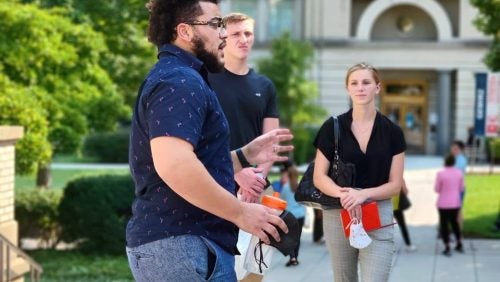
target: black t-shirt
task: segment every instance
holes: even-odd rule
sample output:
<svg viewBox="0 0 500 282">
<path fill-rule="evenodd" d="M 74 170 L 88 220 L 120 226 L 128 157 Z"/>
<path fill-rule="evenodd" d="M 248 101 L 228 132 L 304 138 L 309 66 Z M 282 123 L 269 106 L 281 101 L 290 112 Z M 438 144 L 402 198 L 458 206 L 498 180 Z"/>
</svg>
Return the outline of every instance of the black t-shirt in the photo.
<svg viewBox="0 0 500 282">
<path fill-rule="evenodd" d="M 279 118 L 276 101 L 276 91 L 272 82 L 267 78 L 258 74 L 252 69 L 245 75 L 238 75 L 224 69 L 221 73 L 209 73 L 209 81 L 217 96 L 226 117 L 229 123 L 230 133 L 230 145 L 231 151 L 245 145 L 258 136 L 262 134 L 264 118 Z"/>
<path fill-rule="evenodd" d="M 366 154 L 362 152 L 358 143 L 354 135 L 350 129 L 352 121 L 352 109 L 338 117 L 340 129 L 339 148 L 339 154 L 341 159 L 346 162 L 355 164 L 356 170 L 356 177 L 354 187 L 361 188 L 375 187 L 388 182 L 392 160 L 393 156 L 403 152 L 407 149 L 403 133 L 399 126 L 390 121 L 388 118 L 377 112 L 373 128 L 366 151 Z M 323 123 L 314 141 L 314 146 L 321 151 L 330 162 L 332 161 L 334 152 L 334 133 L 333 118 L 331 117 Z"/>
</svg>

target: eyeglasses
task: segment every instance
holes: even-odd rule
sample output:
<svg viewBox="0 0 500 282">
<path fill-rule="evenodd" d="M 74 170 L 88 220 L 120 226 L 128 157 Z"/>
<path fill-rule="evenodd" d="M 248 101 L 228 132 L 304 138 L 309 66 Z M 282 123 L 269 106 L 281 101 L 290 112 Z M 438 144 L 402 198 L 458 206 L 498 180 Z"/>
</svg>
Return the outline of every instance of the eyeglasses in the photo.
<svg viewBox="0 0 500 282">
<path fill-rule="evenodd" d="M 226 27 L 226 23 L 223 18 L 219 17 L 215 17 L 207 21 L 204 21 L 196 20 L 184 22 L 185 24 L 194 25 L 207 25 L 215 29 L 220 28 L 225 29 Z"/>
</svg>

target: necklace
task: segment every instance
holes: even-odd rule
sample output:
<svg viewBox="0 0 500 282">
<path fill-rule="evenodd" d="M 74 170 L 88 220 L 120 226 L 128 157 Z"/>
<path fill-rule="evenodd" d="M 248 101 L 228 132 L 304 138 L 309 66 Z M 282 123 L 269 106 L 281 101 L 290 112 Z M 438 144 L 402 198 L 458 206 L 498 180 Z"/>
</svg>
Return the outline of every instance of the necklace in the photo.
<svg viewBox="0 0 500 282">
<path fill-rule="evenodd" d="M 353 119 L 351 125 L 351 130 L 361 135 L 363 135 L 372 130 L 376 115 L 376 110 L 373 114 L 369 114 L 370 116 L 367 121 L 366 119 L 356 120 Z"/>
<path fill-rule="evenodd" d="M 373 120 L 370 121 L 366 123 L 362 123 L 354 121 L 352 122 L 351 126 L 352 130 L 359 134 L 364 134 L 371 130 L 373 126 Z"/>
<path fill-rule="evenodd" d="M 371 134 L 373 126 L 374 120 L 364 123 L 363 126 L 362 126 L 354 121 L 353 121 L 351 125 L 351 129 L 358 143 L 360 149 L 365 155 L 366 153 L 368 144 Z"/>
</svg>

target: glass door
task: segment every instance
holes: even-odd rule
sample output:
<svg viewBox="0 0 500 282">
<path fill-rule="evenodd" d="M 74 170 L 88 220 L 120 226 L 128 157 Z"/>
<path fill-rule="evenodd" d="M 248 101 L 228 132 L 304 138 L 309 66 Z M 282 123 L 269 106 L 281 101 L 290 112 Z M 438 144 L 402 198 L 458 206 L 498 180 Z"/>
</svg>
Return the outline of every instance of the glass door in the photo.
<svg viewBox="0 0 500 282">
<path fill-rule="evenodd" d="M 409 153 L 424 153 L 426 146 L 427 120 L 427 88 L 424 81 L 387 81 L 383 82 L 381 100 L 381 112 L 394 122 L 398 124 L 402 129 L 405 137 Z"/>
</svg>

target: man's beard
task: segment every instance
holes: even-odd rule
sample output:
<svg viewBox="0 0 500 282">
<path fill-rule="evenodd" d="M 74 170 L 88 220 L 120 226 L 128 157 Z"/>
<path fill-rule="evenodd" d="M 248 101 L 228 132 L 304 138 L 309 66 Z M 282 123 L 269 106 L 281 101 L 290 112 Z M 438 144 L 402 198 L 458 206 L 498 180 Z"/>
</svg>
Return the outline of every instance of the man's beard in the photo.
<svg viewBox="0 0 500 282">
<path fill-rule="evenodd" d="M 195 38 L 193 39 L 194 47 L 194 53 L 198 59 L 200 59 L 205 65 L 207 69 L 211 72 L 216 73 L 214 72 L 219 72 L 223 69 L 224 65 L 217 55 L 206 50 L 203 41 L 199 36 L 195 35 Z"/>
</svg>

